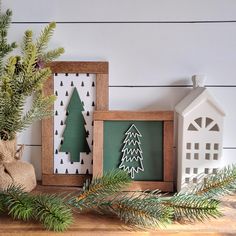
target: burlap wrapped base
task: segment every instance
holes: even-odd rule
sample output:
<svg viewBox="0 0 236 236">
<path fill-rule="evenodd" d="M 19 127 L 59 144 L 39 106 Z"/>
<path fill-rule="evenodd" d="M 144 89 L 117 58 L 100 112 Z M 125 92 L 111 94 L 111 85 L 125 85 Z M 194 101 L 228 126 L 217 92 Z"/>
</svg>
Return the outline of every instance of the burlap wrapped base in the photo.
<svg viewBox="0 0 236 236">
<path fill-rule="evenodd" d="M 29 192 L 35 188 L 36 186 L 36 178 L 34 168 L 31 164 L 23 161 L 19 160 L 21 158 L 22 154 L 22 148 L 21 146 L 20 150 L 16 150 L 16 140 L 6 141 L 0 140 L 0 190 L 6 189 L 8 186 L 13 184 L 15 185 L 19 185 L 23 187 L 25 191 Z"/>
</svg>

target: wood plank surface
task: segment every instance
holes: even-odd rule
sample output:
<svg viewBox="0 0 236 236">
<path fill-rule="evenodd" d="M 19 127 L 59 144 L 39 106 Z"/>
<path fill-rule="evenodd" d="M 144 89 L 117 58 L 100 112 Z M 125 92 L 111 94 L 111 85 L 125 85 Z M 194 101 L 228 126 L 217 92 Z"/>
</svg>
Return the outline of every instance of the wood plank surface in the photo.
<svg viewBox="0 0 236 236">
<path fill-rule="evenodd" d="M 163 148 L 164 146 L 163 154 L 164 162 L 163 160 L 164 168 L 164 181 L 173 181 L 174 179 L 174 172 L 175 172 L 177 168 L 174 161 L 175 155 L 174 157 L 173 146 L 174 132 L 173 121 L 165 121 L 164 124 L 164 133 Z"/>
<path fill-rule="evenodd" d="M 4 8 L 8 7 L 13 10 L 13 21 L 23 22 L 42 21 L 76 22 L 95 22 L 100 21 L 104 22 L 119 21 L 132 22 L 159 21 L 163 22 L 168 21 L 189 21 L 194 23 L 194 21 L 235 20 L 236 5 L 235 0 L 200 0 L 196 1 L 192 0 L 180 0 L 176 1 L 170 0 L 128 0 L 101 0 L 97 1 L 85 0 L 72 0 L 68 1 L 64 0 L 41 0 L 39 5 L 33 1 L 27 0 L 15 1 L 17 0 L 3 0 L 3 6 Z"/>
<path fill-rule="evenodd" d="M 195 235 L 200 236 L 208 235 L 215 236 L 236 235 L 236 195 L 224 198 L 221 206 L 224 216 L 218 219 L 215 219 L 201 223 L 184 224 L 176 223 L 154 230 L 134 230 L 125 225 L 118 219 L 114 217 L 89 213 L 83 214 L 74 213 L 74 222 L 66 232 L 62 233 L 58 233 L 58 235 L 79 236 L 88 236 L 93 235 L 100 236 L 133 235 L 137 236 L 152 235 L 160 235 L 195 236 Z M 13 221 L 11 218 L 5 215 L 0 215 L 0 236 L 9 236 L 44 235 L 50 236 L 53 235 L 57 235 L 55 232 L 47 231 L 39 224 L 35 222 L 24 222 L 16 220 Z M 44 186 L 38 185 L 33 193 L 37 194 L 42 192 L 49 193 L 71 192 L 78 191 L 78 188 L 70 187 L 65 188 L 61 187 Z"/>
<path fill-rule="evenodd" d="M 109 77 L 108 73 L 106 74 L 97 74 L 96 77 L 96 105 L 95 110 L 100 111 L 104 111 L 109 110 Z"/>
<path fill-rule="evenodd" d="M 90 61 L 86 62 L 80 61 L 56 61 L 49 64 L 49 65 L 53 73 L 82 73 L 101 74 L 108 74 L 108 62 L 94 62 Z"/>
<path fill-rule="evenodd" d="M 126 120 L 134 120 L 139 121 L 137 120 L 144 121 L 157 121 L 162 120 L 160 121 L 167 120 L 173 120 L 174 118 L 174 112 L 172 111 L 150 111 L 152 112 L 132 111 L 95 111 L 94 114 L 94 120 L 99 120 L 103 121 L 108 120 L 119 120 L 117 121 Z"/>
<path fill-rule="evenodd" d="M 94 138 L 93 157 L 93 175 L 95 176 L 99 176 L 103 175 L 103 149 L 104 135 L 103 137 L 104 131 L 104 126 L 103 121 L 94 121 Z"/>
<path fill-rule="evenodd" d="M 92 177 L 92 175 L 80 174 L 73 175 L 67 174 L 68 175 L 62 174 L 44 174 L 43 172 L 42 177 L 42 184 L 45 185 L 50 185 L 67 186 L 83 186 L 85 180 Z"/>
</svg>

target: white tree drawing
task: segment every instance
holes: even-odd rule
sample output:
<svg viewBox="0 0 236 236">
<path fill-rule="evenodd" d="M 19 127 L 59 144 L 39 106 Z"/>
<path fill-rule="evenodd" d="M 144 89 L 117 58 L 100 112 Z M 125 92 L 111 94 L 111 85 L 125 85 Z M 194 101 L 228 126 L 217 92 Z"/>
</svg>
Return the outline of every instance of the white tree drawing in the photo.
<svg viewBox="0 0 236 236">
<path fill-rule="evenodd" d="M 123 147 L 121 151 L 123 153 L 122 155 L 121 162 L 119 166 L 120 169 L 122 169 L 130 174 L 132 179 L 134 179 L 134 175 L 138 173 L 140 171 L 144 171 L 143 162 L 142 150 L 140 146 L 141 142 L 140 141 L 141 134 L 137 128 L 134 124 L 132 124 L 125 134 L 126 136 L 125 140 L 123 142 Z"/>
</svg>

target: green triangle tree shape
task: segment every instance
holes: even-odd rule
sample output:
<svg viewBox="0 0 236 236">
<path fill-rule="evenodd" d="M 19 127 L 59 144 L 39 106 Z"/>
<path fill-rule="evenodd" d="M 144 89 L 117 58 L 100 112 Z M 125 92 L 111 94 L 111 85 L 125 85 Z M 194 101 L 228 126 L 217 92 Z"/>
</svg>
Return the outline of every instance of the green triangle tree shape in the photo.
<svg viewBox="0 0 236 236">
<path fill-rule="evenodd" d="M 142 136 L 141 134 L 134 124 L 132 124 L 125 134 L 126 136 L 125 140 L 123 142 L 123 146 L 121 151 L 122 153 L 121 164 L 120 162 L 119 168 L 122 169 L 130 174 L 133 180 L 136 172 L 136 174 L 140 171 L 144 171 L 143 163 L 143 159 L 140 139 Z"/>
<path fill-rule="evenodd" d="M 84 152 L 88 153 L 92 152 L 91 151 L 87 142 L 86 136 L 85 123 L 84 117 L 82 113 L 82 111 L 84 111 L 83 105 L 79 96 L 78 92 L 76 88 L 74 88 L 73 92 L 68 105 L 67 108 L 68 115 L 66 120 L 65 123 L 66 127 L 65 128 L 62 136 L 64 137 L 63 143 L 60 148 L 60 152 L 69 152 L 70 154 L 70 160 L 74 162 L 79 162 L 80 160 L 80 153 Z"/>
</svg>

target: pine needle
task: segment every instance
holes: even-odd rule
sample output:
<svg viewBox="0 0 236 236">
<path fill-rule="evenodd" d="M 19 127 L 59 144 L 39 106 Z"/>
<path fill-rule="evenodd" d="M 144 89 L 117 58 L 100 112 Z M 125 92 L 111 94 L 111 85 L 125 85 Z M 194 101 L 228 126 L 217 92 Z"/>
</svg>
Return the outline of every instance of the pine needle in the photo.
<svg viewBox="0 0 236 236">
<path fill-rule="evenodd" d="M 63 199 L 55 195 L 40 195 L 35 197 L 34 201 L 37 214 L 36 215 L 36 219 L 39 219 L 42 223 L 46 229 L 56 231 L 64 231 L 69 227 L 72 222 L 72 213 L 70 208 L 64 203 Z"/>
<path fill-rule="evenodd" d="M 49 41 L 52 36 L 54 31 L 56 27 L 56 23 L 54 22 L 52 22 L 48 24 L 41 33 L 41 34 L 37 40 L 36 46 L 37 48 L 38 54 L 41 55 L 47 47 Z"/>
<path fill-rule="evenodd" d="M 211 197 L 220 197 L 234 193 L 236 189 L 236 165 L 232 165 L 223 168 L 216 173 L 215 174 L 211 174 L 207 176 L 198 184 L 191 190 L 188 192 L 192 192 L 193 194 L 206 196 Z"/>
<path fill-rule="evenodd" d="M 174 219 L 179 220 L 187 220 L 192 222 L 197 221 L 203 221 L 207 219 L 220 217 L 221 215 L 218 208 L 220 203 L 218 200 L 209 198 L 205 196 L 200 196 L 188 194 L 177 194 L 172 197 L 162 199 L 163 206 L 169 207 L 173 209 L 173 215 Z"/>
<path fill-rule="evenodd" d="M 106 173 L 101 177 L 93 178 L 91 182 L 91 183 L 87 180 L 84 185 L 83 190 L 79 195 L 72 198 L 69 202 L 72 205 L 76 207 L 80 210 L 82 210 L 92 208 L 97 208 L 100 202 L 107 197 L 111 196 L 116 193 L 120 191 L 126 187 L 130 184 L 131 180 L 129 176 L 126 172 L 125 172 L 118 169 Z"/>
<path fill-rule="evenodd" d="M 4 210 L 5 207 L 4 204 L 4 200 L 5 196 L 1 193 L 0 194 L 0 213 L 4 212 L 5 208 Z"/>
<path fill-rule="evenodd" d="M 171 223 L 172 219 L 173 212 L 172 208 L 163 205 L 160 200 L 160 195 L 153 192 L 149 193 L 145 193 L 136 195 L 138 196 L 133 196 L 125 195 L 109 202 L 109 207 L 113 214 L 117 215 L 119 218 L 127 224 L 137 226 L 135 227 L 154 228 L 161 226 L 165 226 L 167 224 Z"/>
<path fill-rule="evenodd" d="M 14 185 L 10 186 L 4 191 L 3 190 L 4 200 L 4 204 L 7 208 L 8 210 L 8 214 L 12 216 L 14 219 L 18 219 L 26 221 L 33 217 L 33 202 L 31 198 L 27 193 L 23 192 L 22 188 L 19 186 L 12 186 Z"/>
<path fill-rule="evenodd" d="M 16 43 L 8 44 L 7 41 L 8 26 L 10 26 L 12 13 L 9 10 L 4 13 L 0 13 L 0 93 L 0 139 L 7 140 L 11 140 L 20 132 L 25 129 L 35 121 L 52 115 L 52 105 L 55 99 L 51 96 L 46 96 L 42 95 L 42 91 L 43 85 L 52 73 L 49 67 L 46 67 L 46 63 L 50 62 L 60 56 L 64 52 L 64 48 L 59 48 L 46 52 L 45 51 L 56 26 L 55 22 L 48 24 L 42 31 L 34 43 L 33 37 L 33 33 L 31 30 L 27 30 L 24 35 L 20 56 L 13 56 L 8 59 L 4 58 L 16 47 Z M 33 101 L 32 105 L 26 113 L 24 109 L 26 100 L 29 96 L 36 97 L 39 101 Z M 40 92 L 41 97 L 37 96 Z"/>
</svg>

